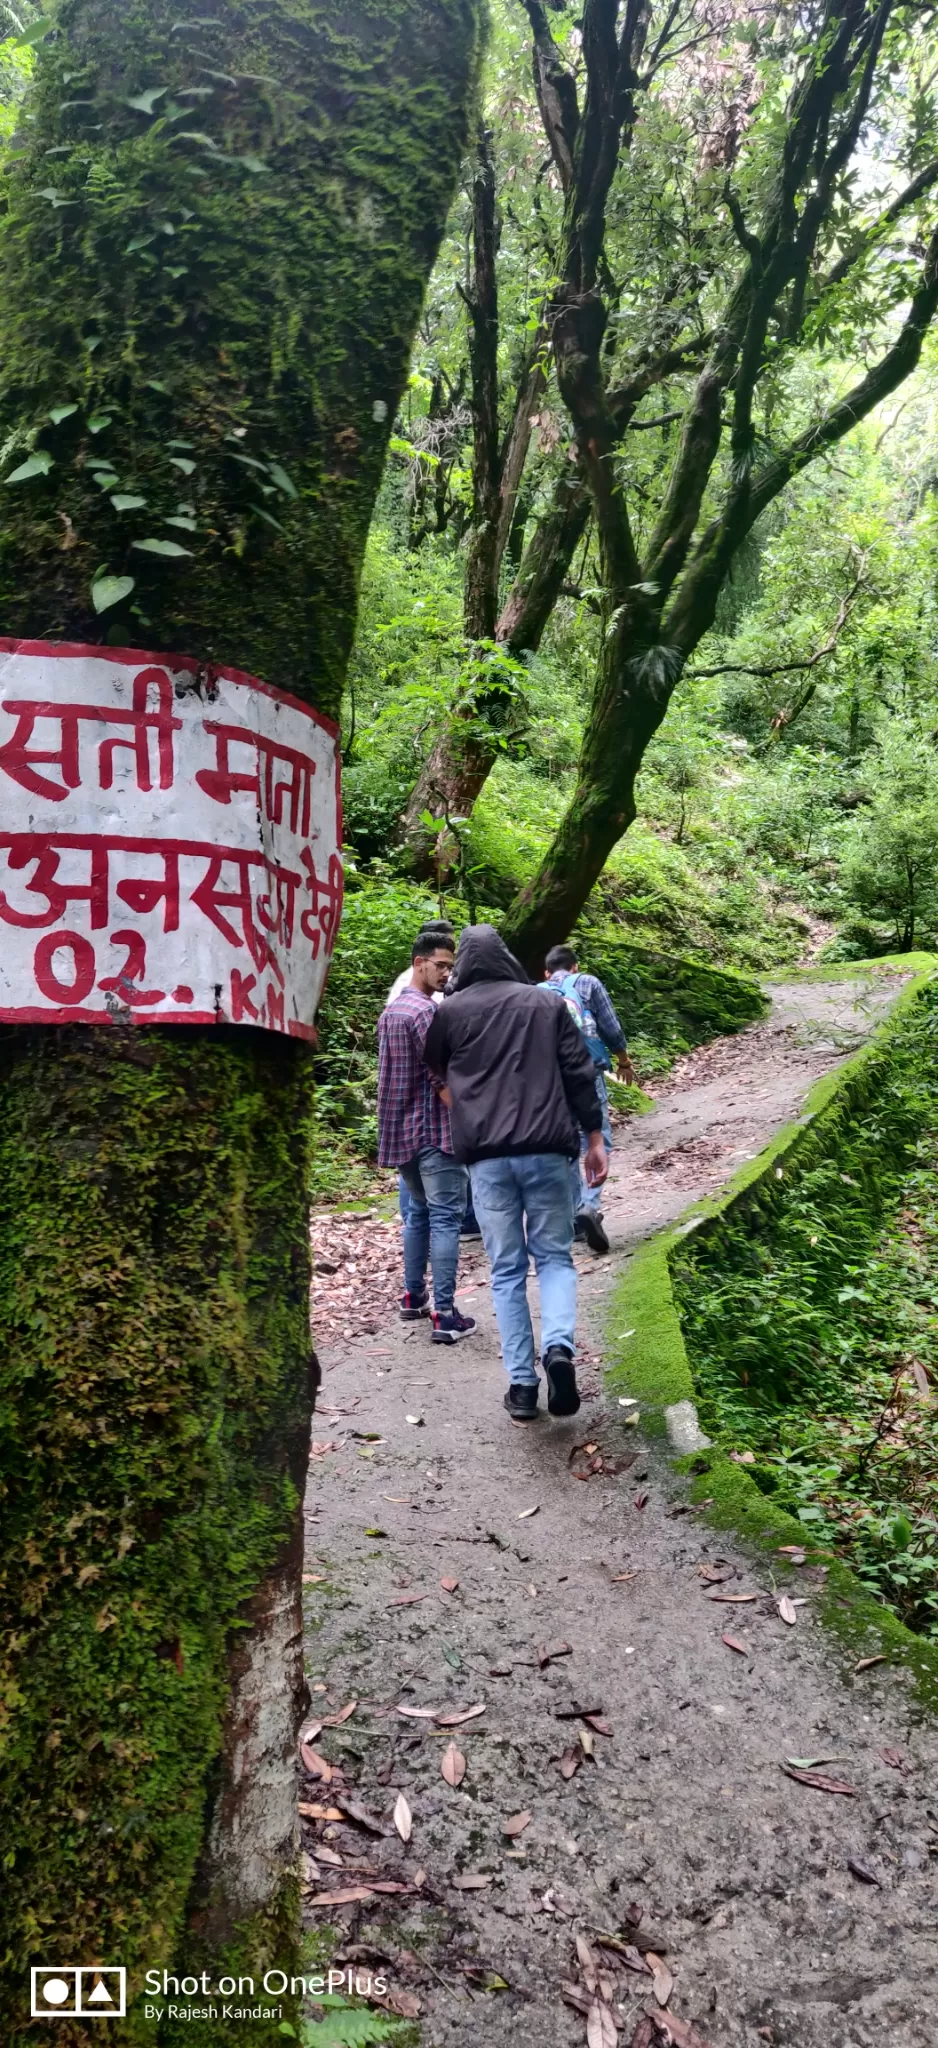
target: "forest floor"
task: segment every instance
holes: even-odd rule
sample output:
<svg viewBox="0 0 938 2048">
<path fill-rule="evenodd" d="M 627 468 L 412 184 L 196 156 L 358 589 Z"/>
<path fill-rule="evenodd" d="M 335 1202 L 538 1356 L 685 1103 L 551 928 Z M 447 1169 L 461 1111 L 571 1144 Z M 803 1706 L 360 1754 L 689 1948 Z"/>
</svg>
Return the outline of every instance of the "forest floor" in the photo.
<svg viewBox="0 0 938 2048">
<path fill-rule="evenodd" d="M 425 2048 L 653 2048 L 660 2040 L 688 2048 L 932 2048 L 938 2033 L 937 1728 L 920 1714 L 905 1675 L 881 1665 L 862 1672 L 812 1614 L 821 1579 L 810 1565 L 801 1572 L 796 1627 L 779 1620 L 769 1561 L 707 1527 L 658 1444 L 646 1444 L 602 1386 L 602 1348 L 610 1288 L 631 1246 L 724 1180 L 798 1111 L 812 1082 L 864 1039 L 900 983 L 882 979 L 779 984 L 766 1022 L 689 1055 L 657 1089 L 656 1110 L 620 1129 L 604 1210 L 614 1252 L 601 1262 L 579 1252 L 582 1412 L 572 1421 L 510 1426 L 482 1249 L 466 1247 L 459 1301 L 479 1327 L 458 1349 L 431 1347 L 428 1326 L 398 1323 L 399 1226 L 379 1212 L 316 1221 L 319 1268 L 314 1316 L 324 1371 L 307 1501 L 307 1665 L 314 1696 L 304 1789 L 308 1924 L 337 1930 L 339 1956 L 389 1975 L 392 2010 L 418 2015 Z M 832 1796 L 786 1777 L 784 1759 L 822 1759 L 856 1794 Z M 605 1469 L 589 1477 L 585 1442 L 603 1448 Z"/>
</svg>

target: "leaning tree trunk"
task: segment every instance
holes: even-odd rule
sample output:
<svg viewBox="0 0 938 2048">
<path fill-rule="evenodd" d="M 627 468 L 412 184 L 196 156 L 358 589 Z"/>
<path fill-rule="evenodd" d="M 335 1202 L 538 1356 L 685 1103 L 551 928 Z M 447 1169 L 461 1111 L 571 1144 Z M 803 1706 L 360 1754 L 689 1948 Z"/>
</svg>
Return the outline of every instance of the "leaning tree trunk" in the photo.
<svg viewBox="0 0 938 2048">
<path fill-rule="evenodd" d="M 145 1968 L 278 1964 L 289 1949 L 296 1897 L 293 1751 L 305 1694 L 300 1639 L 301 1502 L 317 1369 L 309 1335 L 307 1204 L 310 1050 L 271 1031 L 227 1028 L 109 1025 L 0 1026 L 0 1356 L 0 1496 L 5 1520 L 0 1725 L 4 1757 L 2 1930 L 4 2041 L 28 2041 L 29 1964 L 125 1963 L 136 1993 Z M 178 0 L 67 0 L 40 51 L 20 156 L 6 173 L 0 240 L 0 466 L 26 474 L 0 491 L 0 632 L 8 641 L 107 642 L 235 666 L 335 716 L 351 643 L 361 556 L 417 315 L 458 170 L 479 37 L 478 0 L 219 1 L 209 18 L 180 23 Z M 177 2030 L 142 2019 L 139 2004 L 108 2038 L 170 2041 Z M 187 2042 L 229 2039 L 222 2023 L 178 2028 Z M 59 2018 L 59 2048 L 88 2040 L 87 2028 Z M 273 2021 L 251 2040 L 283 2039 Z"/>
</svg>

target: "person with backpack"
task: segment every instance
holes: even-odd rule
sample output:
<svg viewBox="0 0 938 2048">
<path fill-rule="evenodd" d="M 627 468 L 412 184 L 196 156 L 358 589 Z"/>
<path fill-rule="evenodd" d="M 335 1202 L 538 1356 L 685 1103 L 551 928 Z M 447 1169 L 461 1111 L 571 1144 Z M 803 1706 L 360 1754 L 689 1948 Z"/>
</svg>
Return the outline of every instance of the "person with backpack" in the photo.
<svg viewBox="0 0 938 2048">
<path fill-rule="evenodd" d="M 583 1037 L 594 1064 L 597 1090 L 602 1108 L 602 1134 L 608 1158 L 613 1142 L 604 1074 L 612 1067 L 614 1055 L 619 1078 L 631 1082 L 635 1078 L 628 1056 L 625 1036 L 607 989 L 597 976 L 580 970 L 576 952 L 569 946 L 559 944 L 546 953 L 546 985 L 557 992 L 567 1007 Z M 571 1164 L 575 1210 L 575 1235 L 597 1253 L 606 1253 L 611 1248 L 603 1224 L 599 1183 L 591 1183 L 582 1172 L 580 1159 Z M 587 1136 L 581 1133 L 581 1155 L 587 1150 Z"/>
<path fill-rule="evenodd" d="M 580 1130 L 589 1132 L 584 1166 L 588 1181 L 604 1179 L 607 1170 L 593 1060 L 565 1005 L 532 982 L 491 925 L 482 924 L 463 930 L 456 957 L 457 990 L 433 1013 L 424 1043 L 424 1057 L 450 1107 L 454 1158 L 469 1165 L 475 1206 L 491 1268 L 492 1296 L 508 1380 L 504 1404 L 513 1423 L 537 1420 L 539 1389 L 537 1354 L 527 1296 L 529 1259 L 535 1263 L 541 1310 L 540 1357 L 547 1383 L 547 1410 L 554 1417 L 575 1415 L 581 1404 L 574 1370 L 576 1277 L 572 1256 L 574 1214 L 569 1163 L 578 1159 Z"/>
</svg>

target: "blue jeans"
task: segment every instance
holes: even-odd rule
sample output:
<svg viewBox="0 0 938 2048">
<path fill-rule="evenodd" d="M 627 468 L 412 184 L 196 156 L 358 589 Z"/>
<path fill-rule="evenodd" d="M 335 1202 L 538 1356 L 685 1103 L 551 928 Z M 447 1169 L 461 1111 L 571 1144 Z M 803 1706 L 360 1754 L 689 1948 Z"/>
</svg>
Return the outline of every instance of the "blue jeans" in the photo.
<svg viewBox="0 0 938 2048">
<path fill-rule="evenodd" d="M 563 1344 L 573 1353 L 575 1340 L 576 1280 L 571 1251 L 574 1218 L 570 1164 L 562 1153 L 507 1156 L 475 1163 L 471 1169 L 473 1202 L 490 1262 L 492 1289 L 504 1364 L 511 1382 L 538 1385 L 533 1331 L 527 1300 L 528 1255 L 534 1260 L 540 1295 L 542 1357 L 553 1344 Z"/>
<path fill-rule="evenodd" d="M 587 1133 L 580 1131 L 580 1160 L 571 1162 L 570 1169 L 572 1190 L 575 1209 L 581 1211 L 587 1209 L 600 1212 L 602 1204 L 602 1188 L 589 1185 L 582 1170 L 581 1161 L 586 1151 L 588 1143 Z M 596 1067 L 595 1079 L 602 1111 L 602 1135 L 608 1159 L 613 1144 L 608 1097 L 603 1069 Z"/>
<path fill-rule="evenodd" d="M 399 1169 L 410 1199 L 404 1220 L 403 1239 L 405 1287 L 410 1295 L 421 1295 L 425 1284 L 428 1256 L 432 1273 L 435 1310 L 441 1314 L 452 1314 L 459 1252 L 460 1229 L 465 1211 L 468 1185 L 467 1169 L 439 1149 L 425 1149 Z"/>
</svg>

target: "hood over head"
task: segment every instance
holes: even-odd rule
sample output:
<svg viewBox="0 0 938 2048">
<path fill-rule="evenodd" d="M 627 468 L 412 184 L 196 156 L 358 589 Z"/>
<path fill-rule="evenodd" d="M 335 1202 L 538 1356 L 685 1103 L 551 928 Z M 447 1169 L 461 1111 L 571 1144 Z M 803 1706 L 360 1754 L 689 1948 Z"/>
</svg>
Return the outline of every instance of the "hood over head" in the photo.
<svg viewBox="0 0 938 2048">
<path fill-rule="evenodd" d="M 458 945 L 454 970 L 446 994 L 455 993 L 482 982 L 514 982 L 530 985 L 530 978 L 491 924 L 482 923 L 464 928 Z"/>
</svg>

